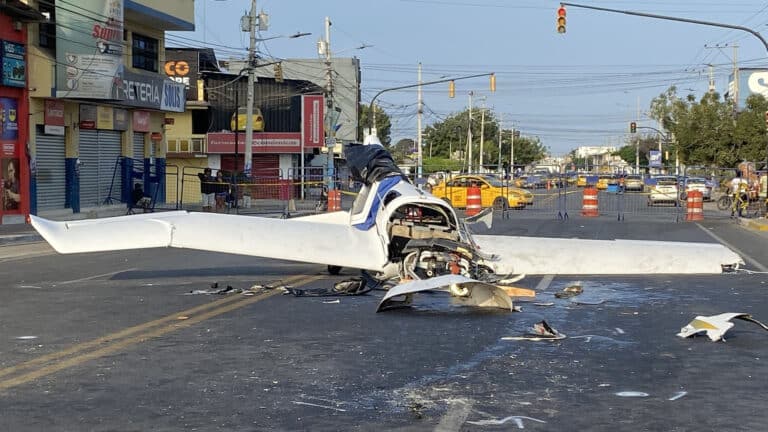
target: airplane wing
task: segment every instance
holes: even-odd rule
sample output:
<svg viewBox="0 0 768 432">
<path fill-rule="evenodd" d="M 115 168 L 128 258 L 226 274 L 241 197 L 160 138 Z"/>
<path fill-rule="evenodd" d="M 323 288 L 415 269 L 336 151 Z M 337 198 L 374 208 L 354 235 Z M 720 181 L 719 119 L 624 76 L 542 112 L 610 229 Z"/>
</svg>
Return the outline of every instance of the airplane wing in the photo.
<svg viewBox="0 0 768 432">
<path fill-rule="evenodd" d="M 280 219 L 209 213 L 189 213 L 185 211 L 170 212 L 123 216 L 111 218 L 61 222 L 52 221 L 30 215 L 32 225 L 55 250 L 61 253 L 77 253 L 161 247 L 185 248 L 331 265 L 375 271 L 380 271 L 387 263 L 387 254 L 375 230 L 364 231 L 356 229 L 348 224 L 348 214 L 336 215 L 330 214 L 317 220 L 310 218 Z"/>
<path fill-rule="evenodd" d="M 530 274 L 606 275 L 611 274 L 711 274 L 722 273 L 724 267 L 736 268 L 745 263 L 741 257 L 728 248 L 720 244 L 709 243 L 623 240 L 599 240 L 509 236 L 475 235 L 473 237 L 483 253 L 497 255 L 497 260 L 491 263 L 495 268 L 496 273 L 503 274 L 521 273 Z"/>
<path fill-rule="evenodd" d="M 409 281 L 390 288 L 379 303 L 377 312 L 398 307 L 407 306 L 411 304 L 413 294 L 420 292 L 433 290 L 446 291 L 450 293 L 454 303 L 467 306 L 502 308 L 510 311 L 514 310 L 511 298 L 502 288 L 492 284 L 479 281 L 459 275 L 443 275 L 427 279 Z"/>
</svg>

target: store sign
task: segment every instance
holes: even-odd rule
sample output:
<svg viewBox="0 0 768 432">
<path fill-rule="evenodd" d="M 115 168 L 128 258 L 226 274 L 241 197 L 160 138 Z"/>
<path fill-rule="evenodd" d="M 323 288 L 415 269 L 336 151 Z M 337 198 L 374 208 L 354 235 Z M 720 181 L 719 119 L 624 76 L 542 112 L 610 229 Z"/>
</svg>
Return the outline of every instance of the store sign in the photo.
<svg viewBox="0 0 768 432">
<path fill-rule="evenodd" d="M 661 167 L 661 152 L 657 150 L 650 150 L 649 153 L 649 167 L 654 167 L 658 168 Z"/>
<path fill-rule="evenodd" d="M 18 139 L 18 104 L 17 99 L 13 98 L 0 97 L 0 140 L 5 141 L 14 141 Z"/>
<path fill-rule="evenodd" d="M 26 87 L 26 76 L 25 49 L 24 45 L 8 41 L 2 41 L 2 52 L 0 56 L 0 63 L 2 63 L 2 85 L 14 87 Z"/>
<path fill-rule="evenodd" d="M 159 132 L 152 132 L 150 135 L 150 139 L 154 141 L 159 141 L 163 139 L 163 134 Z"/>
<path fill-rule="evenodd" d="M 320 147 L 323 145 L 324 131 L 323 125 L 324 111 L 323 95 L 304 95 L 302 98 L 302 138 L 306 147 Z"/>
<path fill-rule="evenodd" d="M 197 89 L 197 84 L 199 72 L 199 52 L 190 50 L 178 50 L 171 48 L 166 48 L 165 55 L 166 61 L 164 67 L 164 71 L 169 78 L 184 85 L 187 100 L 198 100 Z"/>
<path fill-rule="evenodd" d="M 56 21 L 57 56 L 56 81 L 56 97 L 106 99 L 115 99 L 119 84 L 124 74 L 123 59 L 124 44 L 123 37 L 124 7 L 123 0 L 79 0 L 76 8 L 71 4 L 57 2 L 55 11 Z"/>
<path fill-rule="evenodd" d="M 176 112 L 184 112 L 186 100 L 183 83 L 181 84 L 158 75 L 147 75 L 130 72 L 125 72 L 124 77 L 120 82 L 117 88 L 117 94 L 118 104 L 130 106 L 139 107 Z"/>
<path fill-rule="evenodd" d="M 46 99 L 44 106 L 44 133 L 48 135 L 52 135 L 65 136 L 65 126 L 64 115 L 65 105 L 62 100 Z"/>
<path fill-rule="evenodd" d="M 133 111 L 133 120 L 132 124 L 134 132 L 150 132 L 150 113 L 146 111 Z"/>
<path fill-rule="evenodd" d="M 108 130 L 114 130 L 114 117 L 113 108 L 108 106 L 97 106 L 97 129 Z"/>
<path fill-rule="evenodd" d="M 282 133 L 274 132 L 257 132 L 253 134 L 252 153 L 299 153 L 301 149 L 301 133 L 295 132 L 286 132 Z M 235 154 L 235 133 L 231 132 L 207 133 L 207 141 L 208 153 L 231 154 Z M 244 154 L 245 144 L 245 133 L 239 133 L 238 140 L 238 148 L 237 153 Z"/>
<path fill-rule="evenodd" d="M 124 109 L 118 108 L 113 108 L 114 116 L 114 130 L 124 131 L 128 129 L 128 111 Z"/>
<path fill-rule="evenodd" d="M 97 107 L 94 105 L 81 104 L 79 107 L 79 129 L 96 129 L 97 119 Z"/>
</svg>

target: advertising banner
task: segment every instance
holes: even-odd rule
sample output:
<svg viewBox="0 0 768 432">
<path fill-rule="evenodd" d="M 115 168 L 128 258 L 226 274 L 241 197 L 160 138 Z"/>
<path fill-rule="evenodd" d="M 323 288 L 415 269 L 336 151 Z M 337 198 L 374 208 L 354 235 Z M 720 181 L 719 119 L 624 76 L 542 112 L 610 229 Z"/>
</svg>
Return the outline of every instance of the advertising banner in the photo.
<svg viewBox="0 0 768 432">
<path fill-rule="evenodd" d="M 134 132 L 150 132 L 150 113 L 146 111 L 133 111 L 133 120 L 132 124 Z"/>
<path fill-rule="evenodd" d="M 25 51 L 24 45 L 8 41 L 2 41 L 2 52 L 0 56 L 0 63 L 2 63 L 2 85 L 22 88 L 26 86 L 26 66 L 24 57 Z"/>
<path fill-rule="evenodd" d="M 304 95 L 302 98 L 302 136 L 305 147 L 322 147 L 324 140 L 324 130 L 323 126 L 324 110 L 323 95 Z"/>
<path fill-rule="evenodd" d="M 65 106 L 64 102 L 60 100 L 48 99 L 45 100 L 44 117 L 44 133 L 48 135 L 52 135 L 65 136 L 65 131 L 64 112 Z"/>
<path fill-rule="evenodd" d="M 186 100 L 197 100 L 197 79 L 199 72 L 199 52 L 191 50 L 175 50 L 171 48 L 166 48 L 165 55 L 166 61 L 164 67 L 164 71 L 169 78 L 184 85 L 186 93 Z"/>
<path fill-rule="evenodd" d="M 13 98 L 0 97 L 0 141 L 7 142 L 5 141 L 15 142 L 18 138 L 18 103 L 17 99 Z"/>
<path fill-rule="evenodd" d="M 652 167 L 659 168 L 662 166 L 661 161 L 661 152 L 657 150 L 650 150 L 649 153 L 649 167 Z"/>
<path fill-rule="evenodd" d="M 118 86 L 124 72 L 122 55 L 124 50 L 123 33 L 124 9 L 123 0 L 80 0 L 76 7 L 70 4 L 62 5 L 56 2 L 56 36 L 57 40 L 56 97 L 63 98 L 116 99 Z"/>
<path fill-rule="evenodd" d="M 297 132 L 258 132 L 253 134 L 253 140 L 252 153 L 300 153 L 301 147 L 301 134 Z M 231 132 L 207 133 L 208 153 L 231 154 L 235 154 L 235 133 Z M 238 140 L 238 153 L 243 154 L 245 147 L 245 133 L 239 133 Z"/>
<path fill-rule="evenodd" d="M 114 129 L 114 121 L 113 108 L 108 106 L 97 106 L 97 121 L 96 125 L 97 129 L 110 130 Z"/>
</svg>

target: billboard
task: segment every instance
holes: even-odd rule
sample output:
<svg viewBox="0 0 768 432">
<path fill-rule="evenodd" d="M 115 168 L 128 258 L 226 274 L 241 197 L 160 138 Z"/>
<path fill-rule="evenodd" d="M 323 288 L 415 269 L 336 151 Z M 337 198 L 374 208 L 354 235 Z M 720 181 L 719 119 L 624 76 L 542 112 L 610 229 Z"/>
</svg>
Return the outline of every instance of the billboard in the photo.
<svg viewBox="0 0 768 432">
<path fill-rule="evenodd" d="M 26 65 L 24 57 L 25 53 L 25 49 L 24 45 L 7 41 L 2 41 L 0 61 L 2 70 L 2 85 L 22 88 L 26 86 Z"/>
<path fill-rule="evenodd" d="M 736 81 L 734 78 L 734 74 L 730 74 L 726 98 L 732 100 L 737 93 L 738 96 L 737 104 L 740 109 L 746 106 L 746 98 L 753 94 L 761 94 L 768 99 L 768 69 L 739 69 Z"/>
<path fill-rule="evenodd" d="M 56 36 L 57 40 L 56 95 L 59 98 L 117 99 L 117 85 L 123 77 L 123 61 L 122 56 L 124 51 L 123 30 L 124 9 L 123 0 L 80 0 L 76 8 L 68 3 L 65 7 L 56 2 Z"/>
</svg>

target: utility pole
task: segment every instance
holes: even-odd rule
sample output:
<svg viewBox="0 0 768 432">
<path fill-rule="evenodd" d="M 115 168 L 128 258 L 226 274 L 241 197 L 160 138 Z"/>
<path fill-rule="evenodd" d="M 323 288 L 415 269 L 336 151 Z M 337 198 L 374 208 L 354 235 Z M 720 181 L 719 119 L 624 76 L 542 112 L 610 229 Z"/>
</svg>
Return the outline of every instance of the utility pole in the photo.
<svg viewBox="0 0 768 432">
<path fill-rule="evenodd" d="M 484 128 L 485 106 L 485 102 L 486 98 L 484 97 L 482 98 L 483 104 L 481 111 L 481 134 L 480 141 L 479 162 L 478 171 L 482 173 L 484 169 Z"/>
<path fill-rule="evenodd" d="M 326 103 L 327 133 L 326 144 L 328 149 L 327 158 L 327 187 L 328 191 L 333 190 L 335 185 L 334 178 L 334 158 L 335 136 L 335 130 L 333 110 L 333 88 L 331 54 L 330 33 L 331 22 L 329 17 L 325 17 L 325 38 L 323 48 L 324 48 L 326 71 L 326 89 L 325 93 Z"/>
<path fill-rule="evenodd" d="M 511 129 L 511 139 L 510 160 L 510 178 L 514 180 L 514 138 L 515 132 L 514 125 Z"/>
<path fill-rule="evenodd" d="M 639 136 L 635 136 L 635 141 L 636 139 L 635 145 L 636 149 L 635 168 L 635 174 L 639 174 L 640 173 L 639 168 L 639 148 L 640 140 Z M 639 120 L 641 115 L 640 106 L 640 98 L 638 95 L 637 100 L 637 120 Z"/>
<path fill-rule="evenodd" d="M 256 0 L 251 0 L 251 7 L 248 19 L 248 24 L 250 36 L 250 42 L 248 56 L 248 67 L 246 120 L 244 159 L 244 173 L 246 177 L 251 177 L 253 134 L 253 115 L 254 95 L 255 73 L 254 68 L 255 64 L 256 38 L 256 28 L 258 20 L 256 12 Z M 236 112 L 240 108 L 236 107 Z"/>
<path fill-rule="evenodd" d="M 422 80 L 422 65 L 420 61 L 418 64 L 418 75 L 417 79 L 419 84 L 418 89 L 417 120 L 417 178 L 421 180 L 422 176 L 423 157 L 422 150 L 422 119 L 423 107 L 422 88 L 421 84 Z M 430 158 L 431 156 L 431 149 L 430 151 Z"/>
<path fill-rule="evenodd" d="M 503 113 L 500 113 L 498 129 L 498 157 L 497 168 L 499 172 L 499 173 L 503 174 L 501 157 L 502 143 L 501 145 L 502 137 L 502 131 Z"/>
<path fill-rule="evenodd" d="M 739 79 L 737 59 L 737 53 L 738 45 L 734 44 L 733 47 L 733 69 L 734 81 L 733 79 L 734 87 L 733 93 L 734 97 L 734 110 L 738 113 L 739 93 Z"/>
<path fill-rule="evenodd" d="M 469 98 L 468 134 L 467 139 L 467 173 L 472 173 L 472 101 L 473 93 L 471 90 L 468 94 Z"/>
<path fill-rule="evenodd" d="M 715 85 L 714 70 L 714 66 L 711 64 L 708 65 L 709 73 L 709 84 L 708 89 L 709 93 L 714 93 L 716 90 Z"/>
</svg>

